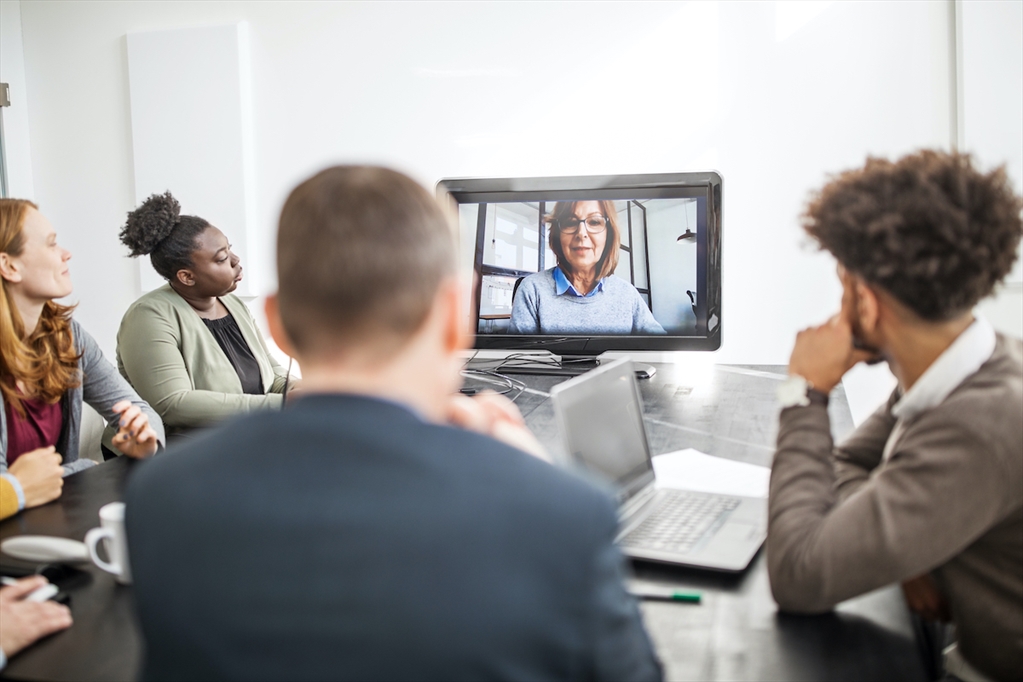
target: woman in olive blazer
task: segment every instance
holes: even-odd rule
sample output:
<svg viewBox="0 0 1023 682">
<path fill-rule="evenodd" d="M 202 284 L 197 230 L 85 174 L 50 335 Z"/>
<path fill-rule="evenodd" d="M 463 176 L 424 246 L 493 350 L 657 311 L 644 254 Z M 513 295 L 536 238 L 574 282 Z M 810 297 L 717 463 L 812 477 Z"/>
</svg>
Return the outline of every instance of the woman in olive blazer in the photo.
<svg viewBox="0 0 1023 682">
<path fill-rule="evenodd" d="M 242 267 L 222 232 L 199 217 L 179 215 L 179 203 L 168 193 L 151 197 L 132 213 L 121 233 L 121 240 L 132 249 L 132 256 L 149 254 L 155 268 L 169 283 L 140 297 L 129 309 L 122 320 L 117 339 L 117 364 L 120 372 L 161 416 L 170 436 L 211 425 L 233 415 L 259 409 L 281 408 L 287 372 L 272 358 L 247 306 L 232 293 L 242 276 Z"/>
</svg>

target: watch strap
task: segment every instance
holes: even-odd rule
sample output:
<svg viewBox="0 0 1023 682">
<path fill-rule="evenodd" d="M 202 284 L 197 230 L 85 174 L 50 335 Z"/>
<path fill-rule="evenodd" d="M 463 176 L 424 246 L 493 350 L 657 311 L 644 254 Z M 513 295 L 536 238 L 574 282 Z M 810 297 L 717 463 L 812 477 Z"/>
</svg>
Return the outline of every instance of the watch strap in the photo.
<svg viewBox="0 0 1023 682">
<path fill-rule="evenodd" d="M 783 409 L 791 407 L 804 406 L 815 404 L 827 406 L 829 398 L 827 394 L 814 388 L 811 382 L 798 375 L 789 375 L 779 386 L 777 390 L 777 396 Z"/>
<path fill-rule="evenodd" d="M 806 392 L 806 396 L 811 405 L 822 405 L 826 407 L 829 402 L 829 396 L 826 394 L 814 388 L 810 387 Z"/>
</svg>

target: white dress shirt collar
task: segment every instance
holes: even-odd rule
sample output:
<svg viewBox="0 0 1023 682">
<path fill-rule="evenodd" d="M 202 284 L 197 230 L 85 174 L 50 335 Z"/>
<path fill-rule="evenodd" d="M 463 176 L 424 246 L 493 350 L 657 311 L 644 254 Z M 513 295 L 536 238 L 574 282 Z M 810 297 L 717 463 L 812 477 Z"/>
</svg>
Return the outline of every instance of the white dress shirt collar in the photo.
<svg viewBox="0 0 1023 682">
<path fill-rule="evenodd" d="M 931 365 L 917 381 L 892 408 L 891 414 L 899 420 L 909 419 L 942 403 L 948 395 L 966 379 L 977 371 L 993 354 L 996 344 L 996 334 L 990 323 L 979 315 Z"/>
</svg>

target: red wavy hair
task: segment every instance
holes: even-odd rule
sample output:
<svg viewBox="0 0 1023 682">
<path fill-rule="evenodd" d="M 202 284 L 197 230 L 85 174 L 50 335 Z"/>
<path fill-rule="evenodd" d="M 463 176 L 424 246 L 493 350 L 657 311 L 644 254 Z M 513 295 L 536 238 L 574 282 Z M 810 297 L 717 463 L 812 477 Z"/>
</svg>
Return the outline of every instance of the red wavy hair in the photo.
<svg viewBox="0 0 1023 682">
<path fill-rule="evenodd" d="M 80 355 L 76 353 L 70 322 L 74 306 L 62 306 L 50 300 L 45 304 L 36 328 L 26 339 L 23 321 L 12 299 L 7 281 L 0 277 L 0 374 L 0 391 L 6 404 L 10 405 L 21 417 L 26 416 L 21 400 L 26 397 L 41 399 L 50 404 L 56 403 L 67 390 L 79 386 L 81 381 L 78 369 Z M 38 208 L 32 201 L 17 199 L 0 199 L 0 252 L 16 257 L 22 253 L 25 245 L 23 226 L 28 210 Z M 24 393 L 18 392 L 18 381 L 24 386 Z"/>
</svg>

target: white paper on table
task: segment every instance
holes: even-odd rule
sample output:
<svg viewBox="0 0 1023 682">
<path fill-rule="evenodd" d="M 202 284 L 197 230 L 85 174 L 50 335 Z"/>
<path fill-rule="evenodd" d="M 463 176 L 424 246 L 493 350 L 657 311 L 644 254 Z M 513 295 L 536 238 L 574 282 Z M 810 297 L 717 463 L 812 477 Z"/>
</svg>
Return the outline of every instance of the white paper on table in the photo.
<svg viewBox="0 0 1023 682">
<path fill-rule="evenodd" d="M 657 487 L 687 490 L 710 493 L 762 498 L 768 498 L 770 468 L 712 456 L 691 448 L 659 455 L 652 458 Z"/>
</svg>

